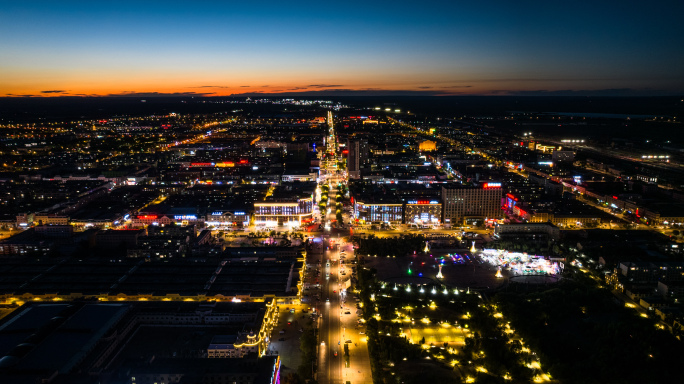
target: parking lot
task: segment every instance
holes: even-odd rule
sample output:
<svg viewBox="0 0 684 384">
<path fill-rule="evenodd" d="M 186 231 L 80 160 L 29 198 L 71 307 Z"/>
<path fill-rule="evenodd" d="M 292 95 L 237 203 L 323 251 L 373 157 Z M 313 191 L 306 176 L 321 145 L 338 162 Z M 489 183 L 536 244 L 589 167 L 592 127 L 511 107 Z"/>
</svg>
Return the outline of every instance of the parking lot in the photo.
<svg viewBox="0 0 684 384">
<path fill-rule="evenodd" d="M 300 338 L 304 329 L 311 328 L 314 324 L 312 317 L 311 307 L 306 304 L 298 305 L 280 305 L 278 324 L 273 330 L 269 347 L 269 353 L 281 355 L 281 376 L 283 377 L 292 372 L 296 372 L 297 368 L 301 363 L 300 342 Z"/>
</svg>

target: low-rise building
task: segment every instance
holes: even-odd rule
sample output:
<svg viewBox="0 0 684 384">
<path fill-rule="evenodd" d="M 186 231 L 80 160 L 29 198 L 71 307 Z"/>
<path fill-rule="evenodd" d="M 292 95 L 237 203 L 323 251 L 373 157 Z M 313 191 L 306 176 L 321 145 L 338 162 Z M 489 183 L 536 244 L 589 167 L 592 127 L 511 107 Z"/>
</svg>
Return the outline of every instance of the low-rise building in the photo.
<svg viewBox="0 0 684 384">
<path fill-rule="evenodd" d="M 35 214 L 33 221 L 38 225 L 69 225 L 69 216 L 52 215 L 44 214 Z"/>
<path fill-rule="evenodd" d="M 654 283 L 658 281 L 680 281 L 684 280 L 684 262 L 621 262 L 618 267 L 621 274 L 627 278 L 629 282 L 635 283 L 640 282 L 650 282 Z"/>
<path fill-rule="evenodd" d="M 220 227 L 234 227 L 238 228 L 247 227 L 249 224 L 250 218 L 248 213 L 244 210 L 234 209 L 236 210 L 229 210 L 213 211 L 207 214 L 205 220 L 205 224 L 209 226 Z"/>
</svg>

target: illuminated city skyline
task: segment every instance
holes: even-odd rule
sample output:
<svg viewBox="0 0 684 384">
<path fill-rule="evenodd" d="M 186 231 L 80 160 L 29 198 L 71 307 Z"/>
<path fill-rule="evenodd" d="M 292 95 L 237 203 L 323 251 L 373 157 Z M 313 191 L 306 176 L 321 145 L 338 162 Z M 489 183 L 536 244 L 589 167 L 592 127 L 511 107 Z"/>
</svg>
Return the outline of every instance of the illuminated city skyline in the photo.
<svg viewBox="0 0 684 384">
<path fill-rule="evenodd" d="M 399 94 L 454 95 L 569 94 L 675 94 L 684 92 L 684 54 L 681 49 L 684 36 L 677 19 L 684 11 L 683 3 L 672 1 L 654 1 L 647 8 L 639 1 L 620 2 L 620 8 L 586 1 L 574 2 L 571 8 L 548 3 L 491 1 L 487 4 L 439 1 L 420 2 L 346 2 L 342 5 L 313 2 L 284 3 L 280 2 L 242 3 L 197 1 L 190 4 L 178 2 L 62 2 L 29 1 L 3 4 L 0 14 L 0 70 L 3 74 L 0 96 L 36 96 L 162 94 L 213 96 L 266 93 L 287 94 L 310 92 L 339 94 L 352 91 Z"/>
</svg>

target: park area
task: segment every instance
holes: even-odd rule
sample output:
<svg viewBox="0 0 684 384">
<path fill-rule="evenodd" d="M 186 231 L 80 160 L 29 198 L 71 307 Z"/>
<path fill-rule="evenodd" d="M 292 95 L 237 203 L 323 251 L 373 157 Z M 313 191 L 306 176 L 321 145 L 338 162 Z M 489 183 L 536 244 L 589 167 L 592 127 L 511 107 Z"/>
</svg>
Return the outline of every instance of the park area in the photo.
<svg viewBox="0 0 684 384">
<path fill-rule="evenodd" d="M 473 289 L 493 289 L 499 287 L 504 283 L 503 279 L 496 277 L 497 268 L 484 262 L 467 250 L 449 250 L 445 249 L 433 252 L 421 252 L 401 257 L 376 257 L 370 256 L 364 258 L 366 268 L 375 268 L 377 272 L 377 278 L 382 281 L 399 284 L 437 284 L 446 286 L 450 288 Z"/>
</svg>

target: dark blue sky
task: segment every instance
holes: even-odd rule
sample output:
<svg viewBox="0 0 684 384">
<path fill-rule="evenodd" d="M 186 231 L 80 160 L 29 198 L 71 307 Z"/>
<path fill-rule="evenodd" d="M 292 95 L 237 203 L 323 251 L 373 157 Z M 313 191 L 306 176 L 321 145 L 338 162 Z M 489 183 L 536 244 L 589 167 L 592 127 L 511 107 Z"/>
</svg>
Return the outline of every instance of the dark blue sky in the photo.
<svg viewBox="0 0 684 384">
<path fill-rule="evenodd" d="M 589 93 L 609 89 L 628 94 L 684 94 L 684 31 L 681 21 L 684 11 L 684 1 L 618 2 L 497 1 L 481 2 L 467 1 L 347 1 L 343 2 L 223 1 L 26 1 L 0 2 L 0 95 L 39 95 L 148 93 L 189 93 L 223 95 L 248 92 L 295 92 L 321 90 L 373 90 L 416 91 L 440 94 L 506 94 L 569 91 Z"/>
</svg>

